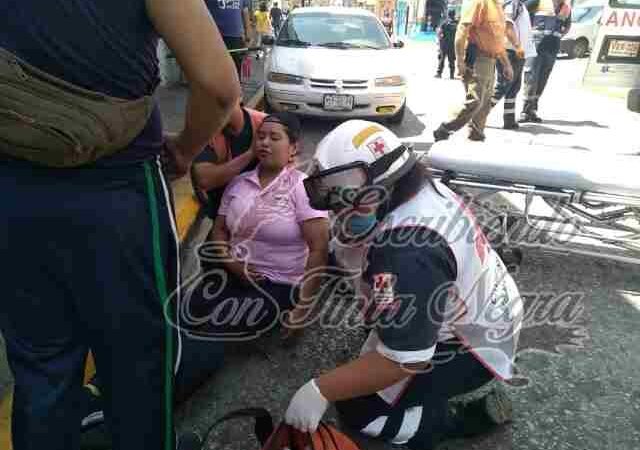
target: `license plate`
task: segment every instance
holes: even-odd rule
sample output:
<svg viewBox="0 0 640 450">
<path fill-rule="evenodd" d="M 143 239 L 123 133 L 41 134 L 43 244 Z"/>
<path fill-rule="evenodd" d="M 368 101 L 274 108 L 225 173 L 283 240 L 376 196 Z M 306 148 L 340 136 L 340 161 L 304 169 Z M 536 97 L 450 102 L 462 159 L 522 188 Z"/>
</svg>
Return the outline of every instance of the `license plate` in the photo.
<svg viewBox="0 0 640 450">
<path fill-rule="evenodd" d="M 635 58 L 639 56 L 640 50 L 640 41 L 614 40 L 610 40 L 609 47 L 607 55 L 608 57 Z"/>
<path fill-rule="evenodd" d="M 323 101 L 323 107 L 325 110 L 340 111 L 349 111 L 353 109 L 354 98 L 350 95 L 339 95 L 329 94 L 324 96 Z"/>
</svg>

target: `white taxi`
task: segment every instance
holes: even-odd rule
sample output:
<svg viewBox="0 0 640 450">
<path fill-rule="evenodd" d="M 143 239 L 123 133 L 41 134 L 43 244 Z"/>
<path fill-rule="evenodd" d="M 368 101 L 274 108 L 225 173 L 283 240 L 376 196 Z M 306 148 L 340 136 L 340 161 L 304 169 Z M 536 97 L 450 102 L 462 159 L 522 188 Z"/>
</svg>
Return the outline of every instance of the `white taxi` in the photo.
<svg viewBox="0 0 640 450">
<path fill-rule="evenodd" d="M 363 9 L 340 7 L 307 7 L 294 10 L 289 16 L 275 41 L 266 66 L 265 99 L 267 109 L 279 111 L 285 110 L 309 116 L 321 116 L 337 118 L 374 117 L 386 118 L 393 122 L 402 121 L 406 107 L 407 78 L 404 72 L 402 42 L 393 43 L 375 15 Z"/>
</svg>

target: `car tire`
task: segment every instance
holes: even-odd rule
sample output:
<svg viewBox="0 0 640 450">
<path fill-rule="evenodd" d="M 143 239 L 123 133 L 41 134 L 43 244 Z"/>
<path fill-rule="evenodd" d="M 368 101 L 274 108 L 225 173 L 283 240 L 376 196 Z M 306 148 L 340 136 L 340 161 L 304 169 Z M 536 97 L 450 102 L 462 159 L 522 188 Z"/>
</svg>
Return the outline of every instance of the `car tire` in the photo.
<svg viewBox="0 0 640 450">
<path fill-rule="evenodd" d="M 405 114 L 406 110 L 406 101 L 399 110 L 392 116 L 387 119 L 389 123 L 394 124 L 400 124 L 404 119 Z"/>
<path fill-rule="evenodd" d="M 569 57 L 573 59 L 574 58 L 581 58 L 585 57 L 589 49 L 589 44 L 587 40 L 583 38 L 579 38 L 575 43 L 569 53 Z"/>
</svg>

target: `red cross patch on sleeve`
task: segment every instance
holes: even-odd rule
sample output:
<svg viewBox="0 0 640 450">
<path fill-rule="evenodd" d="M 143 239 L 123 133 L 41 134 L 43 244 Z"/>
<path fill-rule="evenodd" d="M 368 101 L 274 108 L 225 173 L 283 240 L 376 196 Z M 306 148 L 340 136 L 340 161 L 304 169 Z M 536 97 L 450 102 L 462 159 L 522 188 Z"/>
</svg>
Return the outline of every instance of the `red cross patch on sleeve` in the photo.
<svg viewBox="0 0 640 450">
<path fill-rule="evenodd" d="M 380 273 L 373 276 L 372 297 L 375 310 L 379 312 L 386 310 L 393 309 L 396 307 L 396 302 L 394 288 L 396 277 L 393 273 Z"/>
</svg>

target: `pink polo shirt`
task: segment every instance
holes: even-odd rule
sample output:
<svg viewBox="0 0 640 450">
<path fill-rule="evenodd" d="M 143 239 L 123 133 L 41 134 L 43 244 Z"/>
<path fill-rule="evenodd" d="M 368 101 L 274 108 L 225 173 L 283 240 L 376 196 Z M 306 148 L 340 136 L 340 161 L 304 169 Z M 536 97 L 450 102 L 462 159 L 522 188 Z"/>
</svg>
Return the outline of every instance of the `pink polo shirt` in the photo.
<svg viewBox="0 0 640 450">
<path fill-rule="evenodd" d="M 328 218 L 328 213 L 311 208 L 303 183 L 306 174 L 292 167 L 284 169 L 279 176 L 263 189 L 259 184 L 258 169 L 241 174 L 232 180 L 224 192 L 218 214 L 225 217 L 225 222 L 230 234 L 231 251 L 233 256 L 254 266 L 258 272 L 275 282 L 298 284 L 303 277 L 308 251 L 302 232 L 301 223 L 307 220 L 318 218 Z"/>
</svg>

